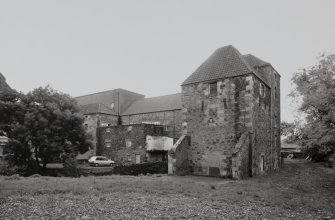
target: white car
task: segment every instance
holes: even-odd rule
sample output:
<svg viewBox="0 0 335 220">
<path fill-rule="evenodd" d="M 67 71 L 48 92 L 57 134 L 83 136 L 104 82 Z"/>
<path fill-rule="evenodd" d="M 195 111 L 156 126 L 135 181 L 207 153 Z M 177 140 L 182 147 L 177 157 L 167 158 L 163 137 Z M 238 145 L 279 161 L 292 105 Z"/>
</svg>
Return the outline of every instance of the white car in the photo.
<svg viewBox="0 0 335 220">
<path fill-rule="evenodd" d="M 88 161 L 91 167 L 92 166 L 97 166 L 95 167 L 102 166 L 112 166 L 115 162 L 111 160 L 106 157 L 102 156 L 92 156 Z"/>
</svg>

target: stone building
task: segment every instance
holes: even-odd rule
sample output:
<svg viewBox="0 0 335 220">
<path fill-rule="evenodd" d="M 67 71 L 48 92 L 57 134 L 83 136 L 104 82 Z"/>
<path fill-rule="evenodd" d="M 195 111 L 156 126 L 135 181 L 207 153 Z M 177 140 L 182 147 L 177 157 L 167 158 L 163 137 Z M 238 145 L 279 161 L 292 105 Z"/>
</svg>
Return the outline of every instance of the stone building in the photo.
<svg viewBox="0 0 335 220">
<path fill-rule="evenodd" d="M 104 155 L 122 164 L 133 163 L 153 162 L 158 161 L 168 161 L 167 151 L 173 146 L 173 140 L 165 126 L 150 124 L 133 124 L 131 125 L 125 125 L 102 127 L 98 128 L 98 140 L 97 155 Z"/>
<path fill-rule="evenodd" d="M 147 98 L 143 95 L 122 89 L 118 89 L 82 96 L 75 98 L 80 106 L 85 118 L 84 126 L 86 127 L 87 131 L 93 138 L 93 149 L 86 153 L 78 156 L 78 160 L 87 160 L 91 155 L 102 154 L 106 151 L 97 149 L 98 141 L 100 144 L 104 143 L 97 140 L 98 135 L 96 130 L 100 127 L 107 127 L 113 130 L 118 129 L 112 126 L 144 124 L 163 125 L 166 132 L 168 132 L 171 138 L 178 139 L 181 133 L 181 93 L 157 97 Z M 128 157 L 122 158 L 113 156 L 112 159 L 122 161 L 128 160 Z"/>
<path fill-rule="evenodd" d="M 250 54 L 244 56 L 232 46 L 227 46 L 217 50 L 192 74 L 181 85 L 182 93 L 145 99 L 143 95 L 120 89 L 108 91 L 76 98 L 86 118 L 85 125 L 90 133 L 94 134 L 97 146 L 93 154 L 106 155 L 117 161 L 127 161 L 135 163 L 141 161 L 166 160 L 167 154 L 169 162 L 169 172 L 176 173 L 191 173 L 196 175 L 215 176 L 239 178 L 255 175 L 278 168 L 280 163 L 280 76 L 270 63 L 264 61 Z M 154 125 L 161 125 L 163 133 L 154 132 Z M 126 130 L 131 127 L 132 131 Z"/>
<path fill-rule="evenodd" d="M 278 168 L 280 161 L 280 91 L 280 76 L 270 64 L 252 55 L 242 55 L 232 46 L 227 46 L 217 50 L 192 74 L 182 83 L 182 110 L 183 134 L 190 136 L 192 146 L 188 152 L 188 159 L 190 170 L 193 174 L 213 176 L 225 176 L 239 178 L 260 174 L 265 171 Z"/>
</svg>

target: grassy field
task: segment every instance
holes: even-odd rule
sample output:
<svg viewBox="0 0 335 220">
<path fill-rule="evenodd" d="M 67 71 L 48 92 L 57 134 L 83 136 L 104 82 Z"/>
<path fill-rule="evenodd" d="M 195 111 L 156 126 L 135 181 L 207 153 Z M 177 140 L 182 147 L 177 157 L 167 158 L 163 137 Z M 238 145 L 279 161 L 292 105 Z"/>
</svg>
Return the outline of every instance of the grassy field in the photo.
<svg viewBox="0 0 335 220">
<path fill-rule="evenodd" d="M 324 219 L 335 219 L 335 169 L 327 168 L 321 164 L 303 163 L 291 163 L 285 165 L 281 170 L 265 176 L 251 178 L 246 180 L 238 181 L 224 179 L 189 176 L 171 176 L 163 175 L 141 176 L 114 176 L 71 178 L 35 177 L 0 177 L 0 219 Z"/>
</svg>

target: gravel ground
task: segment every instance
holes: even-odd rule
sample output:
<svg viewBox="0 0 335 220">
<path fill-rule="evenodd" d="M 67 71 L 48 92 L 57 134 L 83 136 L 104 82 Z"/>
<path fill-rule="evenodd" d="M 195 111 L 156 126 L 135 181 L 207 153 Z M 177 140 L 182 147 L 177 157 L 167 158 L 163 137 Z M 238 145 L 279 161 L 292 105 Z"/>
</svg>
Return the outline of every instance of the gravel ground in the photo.
<svg viewBox="0 0 335 220">
<path fill-rule="evenodd" d="M 1 206 L 1 219 L 265 219 L 273 219 L 274 217 L 291 219 L 313 219 L 313 217 L 307 213 L 300 213 L 298 217 L 295 211 L 285 210 L 275 207 L 252 203 L 240 204 L 231 204 L 224 202 L 213 202 L 179 195 L 171 196 L 149 195 L 134 193 L 111 193 L 101 196 L 89 195 L 81 196 L 70 194 L 57 195 L 53 196 L 47 195 L 40 195 L 32 197 L 28 196 L 15 196 L 5 199 L 6 207 Z"/>
</svg>

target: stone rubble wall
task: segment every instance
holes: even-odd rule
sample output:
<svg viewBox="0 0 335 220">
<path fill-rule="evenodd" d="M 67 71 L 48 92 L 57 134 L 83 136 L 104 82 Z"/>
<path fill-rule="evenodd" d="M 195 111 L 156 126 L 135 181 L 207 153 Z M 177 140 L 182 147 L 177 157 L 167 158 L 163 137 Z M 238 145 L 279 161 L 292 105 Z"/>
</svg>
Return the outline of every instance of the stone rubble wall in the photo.
<svg viewBox="0 0 335 220">
<path fill-rule="evenodd" d="M 123 125 L 127 125 L 145 123 L 149 123 L 154 124 L 154 123 L 166 126 L 168 126 L 165 128 L 169 130 L 170 137 L 175 137 L 173 138 L 178 139 L 180 137 L 181 133 L 181 110 L 174 110 L 172 111 L 164 111 L 160 112 L 148 113 L 132 115 L 123 115 L 122 118 L 122 123 Z"/>
<path fill-rule="evenodd" d="M 232 178 L 235 179 L 242 179 L 247 177 L 250 176 L 250 163 L 249 156 L 251 144 L 251 133 L 249 132 L 245 132 L 241 137 L 234 149 L 232 161 Z"/>
<path fill-rule="evenodd" d="M 232 158 L 234 147 L 243 133 L 247 131 L 252 131 L 253 127 L 252 121 L 253 113 L 252 93 L 253 91 L 252 83 L 253 77 L 250 75 L 219 80 L 217 84 L 218 88 L 218 94 L 212 97 L 209 93 L 209 83 L 201 83 L 182 86 L 183 122 L 183 133 L 191 136 L 191 148 L 189 152 L 189 156 L 190 164 L 193 169 L 193 174 L 199 175 L 228 177 L 232 177 Z"/>
<path fill-rule="evenodd" d="M 188 155 L 190 148 L 190 137 L 188 136 L 182 135 L 175 144 L 169 151 L 168 156 L 168 173 L 171 174 L 184 175 L 189 174 L 192 172 L 192 168 L 190 167 Z"/>
<path fill-rule="evenodd" d="M 102 127 L 98 128 L 98 138 L 97 155 L 104 155 L 118 163 L 123 164 L 132 164 L 136 163 L 136 155 L 139 155 L 140 159 L 140 163 L 147 162 L 148 160 L 147 150 L 146 148 L 147 144 L 146 142 L 147 136 L 165 136 L 166 132 L 164 126 L 159 126 L 147 124 L 136 124 L 132 125 L 120 125 L 116 126 Z"/>
<path fill-rule="evenodd" d="M 96 155 L 97 137 L 97 128 L 100 126 L 105 125 L 103 126 L 110 125 L 117 125 L 118 120 L 118 116 L 113 115 L 101 114 L 95 113 L 97 114 L 90 114 L 84 115 L 85 119 L 84 121 L 84 125 L 88 134 L 91 135 L 92 139 L 92 149 L 85 153 L 80 155 L 78 155 L 77 159 L 89 159 L 89 157 L 94 156 Z"/>
</svg>

